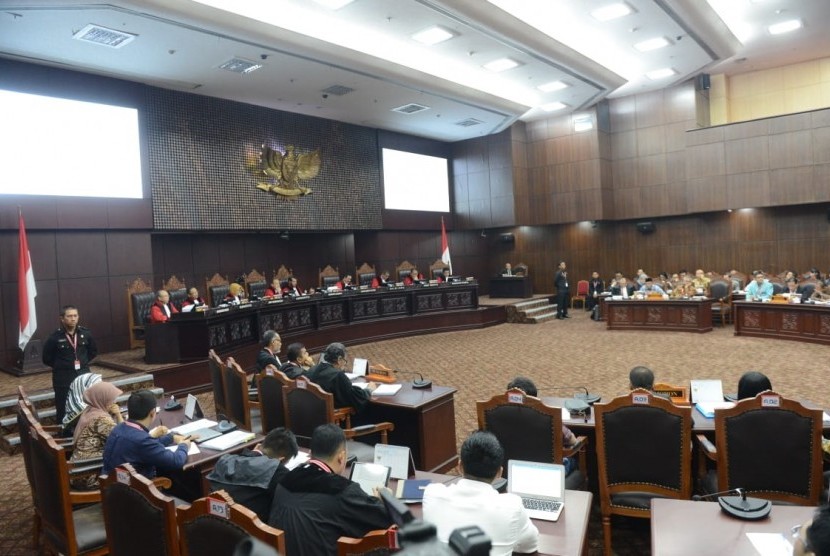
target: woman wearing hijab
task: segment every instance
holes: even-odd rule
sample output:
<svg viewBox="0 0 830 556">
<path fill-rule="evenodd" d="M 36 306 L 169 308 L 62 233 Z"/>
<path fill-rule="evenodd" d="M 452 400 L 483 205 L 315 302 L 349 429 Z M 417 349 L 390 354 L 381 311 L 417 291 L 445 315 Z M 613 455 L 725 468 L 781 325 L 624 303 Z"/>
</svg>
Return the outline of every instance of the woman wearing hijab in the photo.
<svg viewBox="0 0 830 556">
<path fill-rule="evenodd" d="M 98 382 L 84 392 L 84 400 L 87 405 L 79 418 L 74 434 L 74 448 L 71 461 L 90 459 L 102 457 L 105 443 L 110 433 L 115 426 L 123 421 L 119 407 L 114 401 L 123 393 L 120 389 L 108 382 Z M 87 477 L 80 477 L 72 481 L 72 487 L 79 489 L 93 489 L 98 488 L 98 477 L 94 475 Z"/>
<path fill-rule="evenodd" d="M 85 373 L 76 377 L 71 383 L 65 407 L 65 414 L 62 423 L 65 437 L 71 436 L 77 424 L 77 419 L 86 407 L 83 397 L 85 391 L 93 385 L 101 381 L 103 377 L 99 374 L 89 373 Z"/>
</svg>

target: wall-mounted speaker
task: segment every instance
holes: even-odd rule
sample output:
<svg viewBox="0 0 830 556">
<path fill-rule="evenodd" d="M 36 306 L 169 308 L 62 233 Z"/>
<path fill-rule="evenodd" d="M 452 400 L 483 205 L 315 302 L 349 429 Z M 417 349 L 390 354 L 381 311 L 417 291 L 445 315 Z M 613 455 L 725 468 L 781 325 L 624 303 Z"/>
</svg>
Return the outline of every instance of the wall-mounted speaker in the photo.
<svg viewBox="0 0 830 556">
<path fill-rule="evenodd" d="M 514 243 L 515 241 L 515 237 L 513 233 L 504 233 L 500 234 L 500 241 L 503 243 Z"/>
<path fill-rule="evenodd" d="M 701 90 L 709 90 L 711 87 L 710 75 L 705 73 L 699 74 L 696 78 L 696 89 L 700 91 Z"/>
<path fill-rule="evenodd" d="M 655 226 L 653 222 L 641 222 L 636 224 L 637 229 L 640 233 L 645 234 L 649 234 L 655 232 Z"/>
</svg>

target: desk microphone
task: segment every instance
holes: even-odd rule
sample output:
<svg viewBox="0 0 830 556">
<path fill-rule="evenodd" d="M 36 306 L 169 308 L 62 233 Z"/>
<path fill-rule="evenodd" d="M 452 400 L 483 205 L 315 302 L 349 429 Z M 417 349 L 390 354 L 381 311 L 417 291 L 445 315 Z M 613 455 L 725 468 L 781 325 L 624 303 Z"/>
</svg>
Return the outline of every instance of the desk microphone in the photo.
<svg viewBox="0 0 830 556">
<path fill-rule="evenodd" d="M 394 370 L 393 373 L 397 374 L 401 373 L 411 375 L 418 375 L 419 379 L 412 382 L 413 389 L 424 389 L 431 388 L 432 384 L 431 380 L 424 379 L 422 374 L 417 371 L 404 371 Z"/>
<path fill-rule="evenodd" d="M 557 387 L 544 388 L 545 391 L 568 390 L 582 390 L 583 392 L 575 393 L 573 399 L 566 399 L 564 403 L 565 408 L 568 410 L 572 417 L 583 417 L 587 418 L 591 410 L 590 406 L 600 401 L 602 396 L 589 394 L 587 387 L 583 386 L 563 386 Z"/>
<path fill-rule="evenodd" d="M 757 520 L 765 518 L 770 514 L 772 506 L 770 501 L 757 498 L 747 497 L 745 489 L 741 488 L 735 488 L 724 491 L 703 495 L 693 495 L 692 501 L 699 501 L 713 497 L 717 497 L 718 502 L 723 512 L 738 519 L 745 520 Z M 720 496 L 725 494 L 737 494 L 737 496 Z"/>
</svg>

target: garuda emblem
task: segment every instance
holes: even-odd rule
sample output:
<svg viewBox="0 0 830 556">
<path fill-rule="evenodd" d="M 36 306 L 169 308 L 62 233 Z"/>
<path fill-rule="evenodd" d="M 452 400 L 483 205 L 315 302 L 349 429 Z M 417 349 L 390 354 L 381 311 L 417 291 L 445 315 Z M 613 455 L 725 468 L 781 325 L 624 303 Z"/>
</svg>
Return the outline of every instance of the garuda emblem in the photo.
<svg viewBox="0 0 830 556">
<path fill-rule="evenodd" d="M 255 172 L 258 178 L 263 179 L 256 184 L 258 189 L 278 195 L 289 197 L 308 195 L 312 193 L 312 189 L 300 186 L 300 181 L 310 180 L 318 175 L 321 167 L 321 159 L 319 149 L 309 153 L 297 154 L 293 145 L 288 145 L 284 154 L 263 144 L 260 155 L 259 164 Z"/>
</svg>

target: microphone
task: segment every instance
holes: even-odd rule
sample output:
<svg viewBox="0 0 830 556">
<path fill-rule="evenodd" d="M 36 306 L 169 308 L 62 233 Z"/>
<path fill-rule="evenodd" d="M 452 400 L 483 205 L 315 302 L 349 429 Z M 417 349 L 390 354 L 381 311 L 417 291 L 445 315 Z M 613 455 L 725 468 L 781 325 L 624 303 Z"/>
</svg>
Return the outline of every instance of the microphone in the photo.
<svg viewBox="0 0 830 556">
<path fill-rule="evenodd" d="M 584 417 L 586 421 L 591 411 L 591 405 L 600 401 L 602 396 L 596 395 L 591 395 L 586 386 L 562 386 L 560 387 L 552 387 L 541 389 L 546 391 L 567 390 L 582 390 L 582 392 L 575 393 L 573 398 L 565 400 L 564 405 L 572 417 Z"/>
<path fill-rule="evenodd" d="M 691 500 L 698 501 L 717 496 L 719 505 L 724 513 L 741 520 L 757 520 L 765 518 L 770 514 L 772 506 L 770 501 L 757 498 L 747 497 L 745 488 L 735 488 L 706 495 L 694 495 Z M 737 496 L 719 496 L 723 494 L 737 494 Z"/>
<path fill-rule="evenodd" d="M 411 375 L 416 374 L 420 377 L 412 382 L 413 388 L 418 389 L 424 389 L 431 388 L 432 384 L 431 380 L 424 379 L 423 375 L 417 371 L 404 371 L 394 370 L 393 372 L 396 374 L 402 373 Z"/>
</svg>

